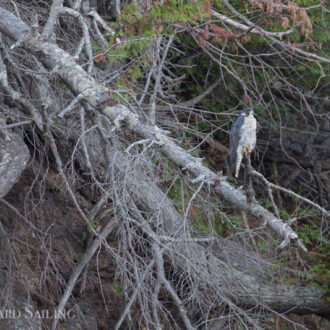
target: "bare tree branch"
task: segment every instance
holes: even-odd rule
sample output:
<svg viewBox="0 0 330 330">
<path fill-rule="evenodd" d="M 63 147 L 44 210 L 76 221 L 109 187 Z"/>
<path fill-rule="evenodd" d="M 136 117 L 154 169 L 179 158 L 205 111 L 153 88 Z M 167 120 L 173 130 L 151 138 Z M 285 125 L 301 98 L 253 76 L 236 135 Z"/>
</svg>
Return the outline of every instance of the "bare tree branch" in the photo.
<svg viewBox="0 0 330 330">
<path fill-rule="evenodd" d="M 290 190 L 272 183 L 267 180 L 261 173 L 256 171 L 257 170 L 252 170 L 251 173 L 256 177 L 257 177 L 263 181 L 268 188 L 272 188 L 281 191 L 285 192 L 285 193 L 301 200 L 319 210 L 326 216 L 330 218 L 330 212 L 325 209 L 319 205 L 308 199 Z"/>
<path fill-rule="evenodd" d="M 290 29 L 284 32 L 274 32 L 266 31 L 256 26 L 251 22 L 247 25 L 237 22 L 226 16 L 217 12 L 218 11 L 212 10 L 211 12 L 213 16 L 226 23 L 234 27 L 244 31 L 247 32 L 255 34 L 271 36 L 280 38 L 281 39 L 286 35 L 290 34 L 295 30 L 291 29 Z M 239 17 L 243 16 L 240 13 Z M 236 15 L 236 10 L 235 13 Z"/>
<path fill-rule="evenodd" d="M 5 66 L 3 62 L 1 54 L 0 55 L 0 87 L 15 103 L 15 101 L 19 103 L 23 108 L 24 109 L 26 108 L 31 115 L 38 128 L 42 131 L 43 131 L 43 124 L 40 112 L 30 101 L 22 96 L 20 92 L 16 91 L 12 88 L 8 82 L 7 73 L 6 67 Z"/>
<path fill-rule="evenodd" d="M 285 33 L 287 34 L 287 32 L 283 32 L 273 33 L 266 31 L 252 22 L 242 14 L 241 14 L 232 6 L 231 6 L 227 0 L 222 0 L 226 7 L 231 10 L 232 13 L 236 15 L 244 21 L 248 26 L 243 25 L 234 21 L 230 20 L 225 16 L 218 13 L 212 10 L 212 14 L 225 22 L 230 24 L 238 28 L 242 29 L 246 31 L 252 28 L 251 33 L 255 28 L 256 33 L 263 35 L 282 47 L 287 50 L 291 52 L 290 46 L 286 43 L 280 41 L 276 39 L 277 37 L 281 39 Z M 320 61 L 326 63 L 330 64 L 330 59 L 323 57 L 313 53 L 308 52 L 303 50 L 297 47 L 293 50 L 309 59 Z M 291 34 L 292 31 L 289 30 Z"/>
<path fill-rule="evenodd" d="M 53 0 L 53 1 L 48 19 L 42 33 L 42 36 L 46 37 L 50 37 L 53 32 L 54 28 L 56 24 L 59 13 L 62 10 L 63 6 L 63 0 Z"/>
<path fill-rule="evenodd" d="M 101 231 L 99 235 L 88 248 L 83 256 L 80 260 L 76 267 L 71 274 L 70 278 L 67 284 L 67 286 L 61 298 L 58 306 L 56 311 L 57 311 L 59 315 L 62 313 L 76 283 L 81 273 L 86 266 L 89 262 L 102 243 L 110 234 L 116 226 L 115 222 L 110 220 L 107 224 Z M 57 325 L 59 318 L 54 318 L 51 328 L 52 330 L 56 330 Z"/>
<path fill-rule="evenodd" d="M 30 157 L 29 151 L 22 138 L 17 134 L 11 132 L 5 129 L 1 128 L 0 131 L 0 198 L 3 198 L 10 191 L 12 187 L 18 180 L 22 172 L 25 168 L 27 164 Z M 0 118 L 0 125 L 2 121 Z"/>
<path fill-rule="evenodd" d="M 89 32 L 88 27 L 83 16 L 77 11 L 74 10 L 70 8 L 65 7 L 60 10 L 61 15 L 62 14 L 67 14 L 72 16 L 78 19 L 83 31 L 85 46 L 89 61 L 88 62 L 88 73 L 91 73 L 93 69 L 93 54 L 92 49 Z"/>
</svg>

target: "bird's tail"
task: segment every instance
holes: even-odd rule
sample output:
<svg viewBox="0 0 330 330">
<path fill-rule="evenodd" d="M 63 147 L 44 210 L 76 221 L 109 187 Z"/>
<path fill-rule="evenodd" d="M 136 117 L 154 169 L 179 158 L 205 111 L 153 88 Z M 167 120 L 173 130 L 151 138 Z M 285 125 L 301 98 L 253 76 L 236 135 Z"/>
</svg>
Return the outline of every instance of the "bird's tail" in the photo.
<svg viewBox="0 0 330 330">
<path fill-rule="evenodd" d="M 235 175 L 236 168 L 235 164 L 236 166 L 236 157 L 237 159 L 236 153 L 230 153 L 230 170 L 232 175 Z"/>
</svg>

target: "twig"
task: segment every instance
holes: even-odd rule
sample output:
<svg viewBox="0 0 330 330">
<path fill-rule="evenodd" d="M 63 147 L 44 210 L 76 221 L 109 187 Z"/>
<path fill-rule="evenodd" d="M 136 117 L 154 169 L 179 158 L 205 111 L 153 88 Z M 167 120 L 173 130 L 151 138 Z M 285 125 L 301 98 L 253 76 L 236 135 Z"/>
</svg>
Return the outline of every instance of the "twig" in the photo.
<svg viewBox="0 0 330 330">
<path fill-rule="evenodd" d="M 321 0 L 319 4 L 314 5 L 307 7 L 299 7 L 299 9 L 305 10 L 307 11 L 318 8 L 321 8 L 327 11 L 328 11 L 323 4 L 324 4 L 325 0 Z M 290 8 L 289 6 L 282 3 L 281 2 L 281 7 L 285 9 L 289 9 Z M 264 4 L 268 6 L 269 4 L 269 0 L 261 0 Z M 273 3 L 273 8 L 277 9 L 277 3 Z"/>
<path fill-rule="evenodd" d="M 155 59 L 153 65 L 152 73 L 155 75 L 155 80 L 154 89 L 152 94 L 150 98 L 149 107 L 149 119 L 151 124 L 155 126 L 156 110 L 156 98 L 158 91 L 160 87 L 161 69 L 161 63 L 155 64 L 160 61 L 160 45 L 162 38 L 163 37 L 159 37 L 157 38 L 156 39 L 155 46 L 156 50 L 154 51 L 154 55 Z"/>
<path fill-rule="evenodd" d="M 309 204 L 321 211 L 325 216 L 330 217 L 330 212 L 325 209 L 319 205 L 308 199 L 299 195 L 296 193 L 290 190 L 274 184 L 270 182 L 260 173 L 253 169 L 251 173 L 255 176 L 259 178 L 265 183 L 267 187 L 279 190 L 284 192 Z"/>
<path fill-rule="evenodd" d="M 90 230 L 91 230 L 96 237 L 100 236 L 99 235 L 92 226 L 89 220 L 84 213 L 81 208 L 72 190 L 64 172 L 62 162 L 59 154 L 57 148 L 54 138 L 47 124 L 46 127 L 46 131 L 44 135 L 45 137 L 49 142 L 52 151 L 55 158 L 56 163 L 59 174 L 65 185 L 71 199 L 78 212 L 78 213 L 85 222 Z"/>
<path fill-rule="evenodd" d="M 257 244 L 255 239 L 251 232 L 251 231 L 248 220 L 247 215 L 244 211 L 241 211 L 241 215 L 242 215 L 243 222 L 245 226 L 248 231 L 248 234 L 254 246 L 256 251 L 259 252 Z"/>
<path fill-rule="evenodd" d="M 83 37 L 82 37 L 79 43 L 76 51 L 74 57 L 75 60 L 78 61 L 80 55 L 83 48 L 85 42 L 85 38 Z"/>
<path fill-rule="evenodd" d="M 43 131 L 43 121 L 40 112 L 29 100 L 22 96 L 20 92 L 16 91 L 9 85 L 7 77 L 7 71 L 2 59 L 1 54 L 0 55 L 0 87 L 5 93 L 9 95 L 11 99 L 15 102 L 17 102 L 24 108 L 28 109 L 35 123 L 40 130 Z"/>
<path fill-rule="evenodd" d="M 263 35 L 267 37 L 275 43 L 281 46 L 287 50 L 291 50 L 290 45 L 287 44 L 276 39 L 277 38 L 281 38 L 286 34 L 294 32 L 291 29 L 285 32 L 269 32 L 262 29 L 261 27 L 257 26 L 246 17 L 240 13 L 232 6 L 231 6 L 227 0 L 221 0 L 231 12 L 236 15 L 244 21 L 249 27 L 254 27 L 250 32 L 259 34 Z M 311 58 L 315 60 L 327 63 L 330 63 L 330 59 L 322 57 L 316 54 L 307 52 L 296 47 L 294 51 L 303 55 L 307 58 Z M 218 13 L 212 10 L 212 14 L 217 17 L 229 24 L 241 29 L 245 30 L 249 30 L 250 28 L 234 21 L 225 16 Z"/>
<path fill-rule="evenodd" d="M 187 101 L 173 105 L 161 105 L 157 106 L 157 110 L 167 110 L 171 108 L 169 107 L 182 108 L 190 108 L 194 106 L 200 102 L 207 96 L 219 85 L 222 80 L 222 77 L 221 77 L 217 79 L 200 94 L 197 96 Z"/>
<path fill-rule="evenodd" d="M 158 243 L 154 242 L 152 247 L 156 258 L 157 268 L 157 275 L 174 301 L 179 311 L 181 317 L 185 325 L 186 329 L 191 330 L 191 329 L 195 329 L 191 324 L 191 323 L 187 315 L 187 312 L 182 301 L 177 294 L 168 280 L 166 279 L 164 269 L 164 263 L 161 250 L 157 244 Z"/>
<path fill-rule="evenodd" d="M 95 222 L 94 220 L 98 212 L 103 206 L 106 202 L 108 198 L 107 194 L 105 194 L 98 202 L 93 208 L 88 215 L 88 218 L 91 219 L 91 222 Z M 80 289 L 80 293 L 81 293 L 85 290 L 87 274 L 88 272 L 88 264 L 87 264 L 84 270 L 84 272 L 82 276 L 82 279 Z M 89 248 L 93 241 L 93 236 L 91 235 L 90 234 L 88 240 L 87 244 L 87 248 Z"/>
<path fill-rule="evenodd" d="M 248 203 L 253 203 L 256 201 L 255 197 L 255 193 L 253 188 L 252 181 L 251 172 L 252 168 L 251 163 L 250 154 L 244 156 L 245 167 L 244 168 L 244 189 L 247 195 L 247 199 Z"/>
<path fill-rule="evenodd" d="M 96 37 L 98 40 L 99 44 L 102 48 L 103 50 L 107 47 L 108 43 L 105 39 L 103 35 L 98 27 L 97 22 L 95 18 L 93 18 L 93 25 L 96 32 Z"/>
<path fill-rule="evenodd" d="M 0 126 L 0 130 L 4 129 L 8 129 L 18 127 L 25 125 L 28 125 L 32 123 L 34 121 L 30 120 L 25 120 L 27 121 L 23 121 L 15 123 L 2 126 Z"/>
<path fill-rule="evenodd" d="M 51 7 L 49 16 L 47 21 L 44 27 L 42 34 L 42 36 L 47 37 L 51 37 L 49 36 L 53 33 L 54 27 L 56 23 L 57 18 L 60 11 L 63 7 L 63 1 L 65 0 L 53 0 L 52 6 Z"/>
<path fill-rule="evenodd" d="M 0 202 L 1 202 L 5 205 L 12 211 L 20 218 L 29 226 L 35 231 L 41 233 L 43 233 L 43 231 L 39 229 L 30 221 L 23 215 L 18 211 L 16 207 L 15 207 L 7 201 L 5 199 L 1 198 L 0 197 Z"/>
<path fill-rule="evenodd" d="M 192 133 L 198 137 L 202 139 L 202 140 L 199 144 L 206 142 L 212 149 L 220 152 L 224 155 L 224 157 L 228 156 L 229 152 L 229 149 L 223 144 L 211 136 L 213 135 L 215 130 L 214 131 L 207 134 L 195 130 L 191 130 Z M 186 131 L 190 129 L 185 127 Z"/>
<path fill-rule="evenodd" d="M 150 143 L 151 146 L 154 142 L 149 139 L 142 139 L 144 140 L 140 140 L 136 141 L 128 146 L 125 151 L 127 152 L 125 153 L 129 153 L 131 149 L 138 145 L 144 145 L 148 143 Z"/>
<path fill-rule="evenodd" d="M 38 72 L 36 73 L 33 72 L 29 73 L 36 81 L 37 89 L 41 103 L 42 107 L 45 111 L 51 117 L 53 117 L 53 114 L 56 113 L 56 109 L 54 105 L 54 95 L 50 92 L 52 91 L 49 83 L 48 76 L 48 72 L 44 67 L 39 60 L 35 58 L 36 63 Z"/>
<path fill-rule="evenodd" d="M 247 26 L 241 23 L 235 21 L 230 18 L 229 17 L 219 13 L 214 10 L 211 10 L 212 15 L 217 18 L 226 23 L 239 29 L 247 32 L 248 31 L 255 34 L 271 36 L 277 37 L 281 39 L 286 35 L 290 34 L 295 30 L 291 29 L 283 32 L 274 32 L 266 31 L 261 29 L 257 29 L 256 27 L 251 29 L 251 26 L 255 25 L 251 22 L 250 26 Z M 241 15 L 239 15 L 241 19 Z"/>
<path fill-rule="evenodd" d="M 103 229 L 100 234 L 93 242 L 89 248 L 88 248 L 78 264 L 71 274 L 69 281 L 56 310 L 59 316 L 62 313 L 69 298 L 74 287 L 75 286 L 79 276 L 83 270 L 89 262 L 94 254 L 103 242 L 112 231 L 115 228 L 116 224 L 114 221 L 109 221 L 107 225 Z M 51 329 L 56 330 L 56 328 L 59 318 L 54 318 L 52 324 Z"/>
<path fill-rule="evenodd" d="M 81 7 L 82 0 L 74 0 L 73 9 L 79 11 L 80 9 L 80 5 Z"/>
<path fill-rule="evenodd" d="M 121 315 L 120 318 L 116 324 L 115 329 L 115 330 L 119 330 L 124 320 L 130 311 L 131 307 L 135 300 L 140 290 L 144 280 L 151 270 L 155 263 L 155 258 L 153 258 L 149 263 L 141 277 L 139 284 L 138 282 L 135 289 L 133 292 L 129 301 L 126 305 L 124 310 Z"/>
<path fill-rule="evenodd" d="M 71 101 L 68 106 L 61 111 L 58 115 L 59 118 L 63 118 L 66 113 L 72 111 L 83 99 L 84 101 L 84 96 L 83 92 L 79 94 L 72 100 Z"/>
<path fill-rule="evenodd" d="M 155 66 L 153 71 L 151 72 L 155 74 L 155 81 L 153 93 L 151 96 L 149 104 L 150 108 L 149 117 L 151 124 L 155 125 L 156 103 L 155 104 L 157 95 L 161 90 L 161 85 L 160 85 L 162 73 L 162 69 L 170 47 L 174 39 L 174 35 L 171 35 L 166 46 L 164 51 L 163 52 L 162 59 L 160 59 L 160 44 L 162 40 L 162 37 L 158 37 L 156 40 L 156 45 L 155 58 L 156 56 L 155 64 L 158 60 L 158 66 Z"/>
<path fill-rule="evenodd" d="M 115 31 L 109 27 L 107 23 L 104 20 L 95 10 L 91 10 L 87 15 L 93 17 L 102 27 L 104 29 L 110 33 L 110 35 L 114 35 L 115 33 Z"/>
<path fill-rule="evenodd" d="M 120 5 L 120 0 L 115 0 L 116 12 L 117 15 L 120 15 L 121 14 Z"/>
<path fill-rule="evenodd" d="M 65 7 L 60 10 L 61 14 L 67 14 L 77 18 L 82 28 L 84 36 L 84 41 L 85 47 L 88 57 L 88 73 L 91 73 L 94 66 L 93 55 L 93 53 L 90 38 L 88 27 L 85 21 L 85 18 L 77 11 L 73 9 L 66 7 Z"/>
</svg>

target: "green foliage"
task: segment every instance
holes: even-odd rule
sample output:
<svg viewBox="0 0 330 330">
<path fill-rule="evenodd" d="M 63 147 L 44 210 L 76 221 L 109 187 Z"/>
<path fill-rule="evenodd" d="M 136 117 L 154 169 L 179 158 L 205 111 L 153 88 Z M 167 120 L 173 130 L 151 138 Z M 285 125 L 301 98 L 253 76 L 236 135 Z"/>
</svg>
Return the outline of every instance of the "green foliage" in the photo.
<svg viewBox="0 0 330 330">
<path fill-rule="evenodd" d="M 227 224 L 227 227 L 231 229 L 231 228 L 240 229 L 244 226 L 243 225 L 242 218 L 240 216 L 236 215 L 232 215 L 228 214 L 227 217 L 229 219 L 230 223 Z"/>
<path fill-rule="evenodd" d="M 133 80 L 134 81 L 143 76 L 142 72 L 139 66 L 138 65 L 134 65 L 136 66 L 131 67 L 127 70 L 127 74 L 128 72 Z"/>
<path fill-rule="evenodd" d="M 264 240 L 258 239 L 257 241 L 257 245 L 260 251 L 265 253 L 269 251 L 269 247 L 267 245 Z"/>
<path fill-rule="evenodd" d="M 124 284 L 122 283 L 115 283 L 114 282 L 113 287 L 115 290 L 117 295 L 121 297 L 122 296 L 124 295 Z"/>
<path fill-rule="evenodd" d="M 274 212 L 274 208 L 272 202 L 268 199 L 261 199 L 260 202 L 261 205 L 273 212 Z M 291 218 L 290 214 L 285 209 L 281 208 L 278 207 L 279 215 L 280 213 L 281 218 L 286 220 L 290 220 Z"/>
<path fill-rule="evenodd" d="M 276 274 L 279 270 L 279 268 L 275 267 L 271 267 L 273 268 L 269 268 L 268 273 L 268 274 L 273 275 L 271 274 Z"/>
<path fill-rule="evenodd" d="M 304 279 L 307 284 L 319 289 L 326 295 L 330 295 L 330 246 L 328 237 L 320 230 L 320 226 L 316 222 L 311 222 L 299 227 L 297 231 L 299 237 L 303 242 L 306 245 L 310 247 L 318 246 L 317 251 L 311 252 L 305 256 L 305 260 L 309 263 L 309 268 L 307 273 Z"/>
<path fill-rule="evenodd" d="M 299 237 L 303 242 L 304 244 L 309 245 L 318 245 L 320 244 L 325 246 L 329 245 L 329 241 L 324 235 L 321 231 L 319 226 L 316 223 L 312 222 L 311 223 L 305 224 L 304 225 L 299 227 L 298 233 Z M 328 251 L 324 250 L 324 253 L 328 253 L 330 256 L 330 247 Z"/>
<path fill-rule="evenodd" d="M 192 222 L 193 226 L 198 232 L 206 234 L 209 234 L 211 230 L 210 229 L 209 224 L 205 222 L 205 220 L 201 217 L 199 217 Z"/>
<path fill-rule="evenodd" d="M 123 103 L 123 98 L 128 102 L 133 102 L 134 100 L 131 95 L 131 93 L 121 93 L 121 96 L 115 94 L 111 97 L 119 103 Z M 132 86 L 126 81 L 122 78 L 119 78 L 117 81 L 116 85 L 116 89 L 121 89 L 125 90 L 132 91 Z"/>
<path fill-rule="evenodd" d="M 154 6 L 150 11 L 150 17 L 151 21 L 161 24 L 181 23 L 183 24 L 188 23 L 192 25 L 197 25 L 199 20 L 206 18 L 209 16 L 203 9 L 203 1 L 193 2 L 185 0 L 187 1 L 168 0 L 165 5 L 161 6 Z"/>
<path fill-rule="evenodd" d="M 100 222 L 93 220 L 95 219 L 88 219 L 89 221 L 90 227 L 87 227 L 87 231 L 90 233 L 92 233 L 92 229 L 94 229 L 94 230 L 98 227 L 99 223 Z"/>
<path fill-rule="evenodd" d="M 146 53 L 152 44 L 152 39 L 146 37 L 142 39 L 140 38 L 133 38 L 129 40 L 124 41 L 116 47 L 110 46 L 115 43 L 115 36 L 113 36 L 110 41 L 110 45 L 108 46 L 112 49 L 108 53 L 108 59 L 110 63 L 114 62 L 118 62 L 118 60 L 125 61 L 132 58 L 138 57 Z"/>
<path fill-rule="evenodd" d="M 192 2 L 187 0 L 182 1 L 172 0 L 168 0 L 162 5 L 158 5 L 154 4 L 148 12 L 142 15 L 139 10 L 138 4 L 134 3 L 131 3 L 125 6 L 122 14 L 117 17 L 117 21 L 113 28 L 120 26 L 120 32 L 118 32 L 117 36 L 121 36 L 130 37 L 131 35 L 147 37 L 153 37 L 160 33 L 165 34 L 172 34 L 173 30 L 172 23 L 183 24 L 197 25 L 200 21 L 209 17 L 209 16 L 203 8 L 203 1 Z"/>
<path fill-rule="evenodd" d="M 175 203 L 179 208 L 180 210 L 182 207 L 182 201 L 181 186 L 179 181 L 176 181 L 172 186 L 168 193 L 168 196 L 172 201 L 176 202 Z M 173 178 L 169 177 L 169 180 L 171 180 L 171 182 Z M 186 192 L 185 193 L 186 195 Z"/>
</svg>

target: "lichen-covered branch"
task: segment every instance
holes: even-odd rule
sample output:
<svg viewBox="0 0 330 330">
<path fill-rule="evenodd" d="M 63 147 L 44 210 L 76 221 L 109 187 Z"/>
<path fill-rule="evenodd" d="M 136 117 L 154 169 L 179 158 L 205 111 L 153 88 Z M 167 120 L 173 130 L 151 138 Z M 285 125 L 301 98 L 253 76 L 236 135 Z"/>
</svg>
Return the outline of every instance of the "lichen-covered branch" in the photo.
<svg viewBox="0 0 330 330">
<path fill-rule="evenodd" d="M 4 121 L 0 120 L 0 198 L 5 197 L 19 178 L 26 166 L 30 157 L 29 151 L 22 138 L 17 134 L 1 128 L 3 122 Z"/>
</svg>

